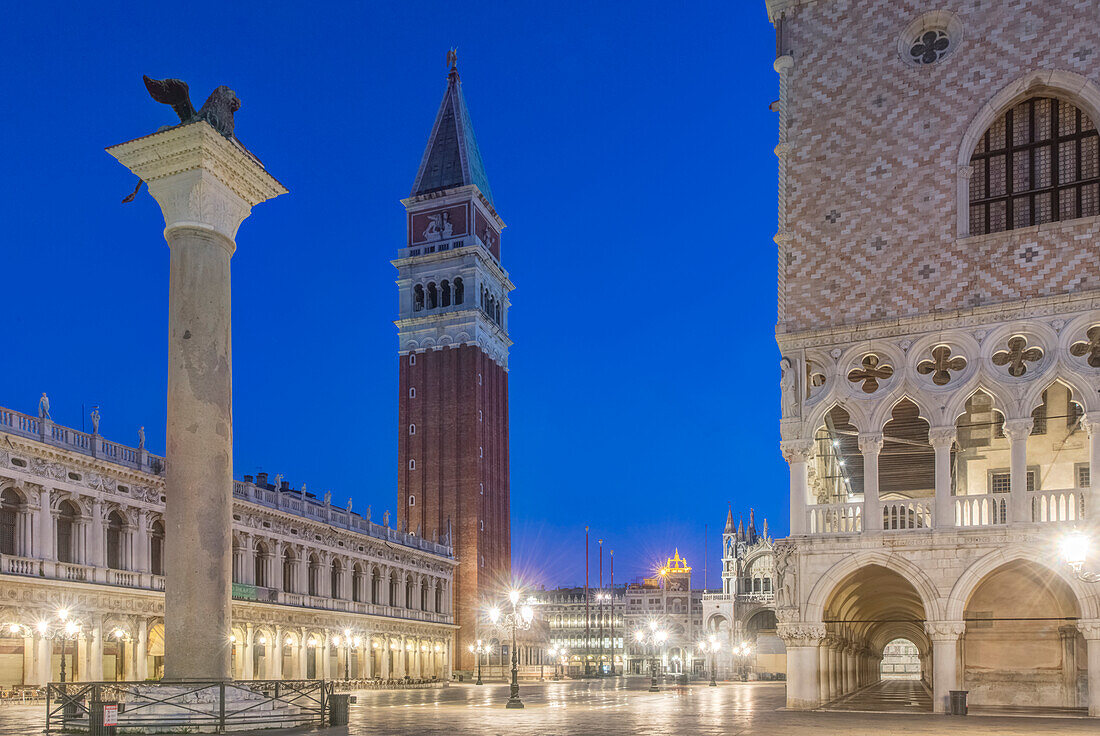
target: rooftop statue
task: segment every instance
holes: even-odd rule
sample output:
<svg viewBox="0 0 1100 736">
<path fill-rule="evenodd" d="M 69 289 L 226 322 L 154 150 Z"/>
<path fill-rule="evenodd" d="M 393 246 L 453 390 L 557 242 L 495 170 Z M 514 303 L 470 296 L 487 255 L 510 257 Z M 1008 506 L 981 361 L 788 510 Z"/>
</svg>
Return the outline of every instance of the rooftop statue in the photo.
<svg viewBox="0 0 1100 736">
<path fill-rule="evenodd" d="M 171 106 L 180 119 L 179 126 L 205 120 L 220 134 L 228 139 L 234 139 L 234 114 L 240 107 L 240 101 L 233 90 L 224 85 L 218 86 L 210 95 L 200 109 L 196 111 L 190 99 L 188 85 L 180 79 L 168 79 L 158 80 L 142 75 L 145 85 L 151 97 L 157 102 Z M 133 192 L 122 200 L 124 204 L 133 201 L 144 182 L 140 180 Z M 176 126 L 162 126 L 158 132 Z"/>
</svg>

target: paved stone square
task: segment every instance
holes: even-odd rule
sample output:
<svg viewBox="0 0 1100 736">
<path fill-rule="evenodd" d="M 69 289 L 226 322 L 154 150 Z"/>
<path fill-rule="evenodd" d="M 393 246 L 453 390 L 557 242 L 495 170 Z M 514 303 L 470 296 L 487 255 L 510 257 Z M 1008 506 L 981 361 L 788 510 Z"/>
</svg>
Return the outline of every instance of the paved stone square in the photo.
<svg viewBox="0 0 1100 736">
<path fill-rule="evenodd" d="M 723 683 L 714 689 L 703 685 L 664 688 L 661 693 L 648 693 L 648 680 L 635 678 L 622 682 L 565 682 L 523 683 L 521 693 L 526 706 L 525 710 L 505 710 L 508 692 L 507 684 L 455 685 L 441 689 L 357 692 L 358 702 L 351 707 L 349 728 L 328 729 L 317 733 L 354 736 L 406 735 L 429 736 L 508 736 L 607 735 L 666 736 L 671 733 L 698 736 L 745 734 L 879 736 L 965 733 L 969 736 L 1041 736 L 1045 734 L 1097 734 L 1096 719 L 970 716 L 963 718 L 918 714 L 798 712 L 780 710 L 784 702 L 784 683 Z M 0 736 L 24 735 L 42 731 L 42 706 L 1 706 L 0 711 Z"/>
</svg>

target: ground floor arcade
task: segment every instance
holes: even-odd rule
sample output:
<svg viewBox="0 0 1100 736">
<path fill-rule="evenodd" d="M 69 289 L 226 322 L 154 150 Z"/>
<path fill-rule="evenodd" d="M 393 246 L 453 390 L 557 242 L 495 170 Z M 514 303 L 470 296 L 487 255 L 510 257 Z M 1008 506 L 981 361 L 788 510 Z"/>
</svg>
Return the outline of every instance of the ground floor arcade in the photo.
<svg viewBox="0 0 1100 736">
<path fill-rule="evenodd" d="M 789 586 L 798 605 L 779 609 L 779 629 L 788 646 L 788 707 L 804 709 L 831 704 L 898 674 L 924 682 L 932 693 L 932 707 L 937 713 L 947 710 L 949 690 L 967 690 L 970 705 L 1026 711 L 1059 709 L 1100 714 L 1100 585 L 1082 580 L 1058 557 L 1056 536 L 1046 529 L 1012 529 L 984 533 L 927 531 L 917 535 L 864 534 L 848 537 L 799 539 L 795 545 L 796 581 Z M 897 668 L 899 646 L 908 654 L 900 673 Z"/>
<path fill-rule="evenodd" d="M 0 576 L 0 687 L 39 686 L 61 679 L 63 669 L 67 681 L 140 681 L 162 677 L 165 657 L 162 593 L 150 591 Z M 230 655 L 235 679 L 402 679 L 450 679 L 454 626 L 253 602 L 233 603 L 233 629 L 225 644 Z"/>
</svg>

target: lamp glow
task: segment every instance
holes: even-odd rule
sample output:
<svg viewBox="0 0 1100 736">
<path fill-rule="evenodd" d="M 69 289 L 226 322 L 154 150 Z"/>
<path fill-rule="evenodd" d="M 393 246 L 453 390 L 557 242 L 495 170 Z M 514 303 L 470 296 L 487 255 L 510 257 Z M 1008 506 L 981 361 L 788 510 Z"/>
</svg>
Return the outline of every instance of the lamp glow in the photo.
<svg viewBox="0 0 1100 736">
<path fill-rule="evenodd" d="M 1088 537 L 1083 533 L 1079 531 L 1072 531 L 1064 536 L 1060 542 L 1060 551 L 1066 563 L 1076 570 L 1080 570 L 1083 565 L 1088 554 L 1090 545 Z"/>
</svg>

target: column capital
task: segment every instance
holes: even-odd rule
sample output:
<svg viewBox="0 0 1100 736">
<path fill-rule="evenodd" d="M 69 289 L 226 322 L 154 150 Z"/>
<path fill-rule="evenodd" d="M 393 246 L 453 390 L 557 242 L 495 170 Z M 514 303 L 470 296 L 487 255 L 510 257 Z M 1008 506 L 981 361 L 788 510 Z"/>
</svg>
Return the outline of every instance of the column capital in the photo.
<svg viewBox="0 0 1100 736">
<path fill-rule="evenodd" d="M 787 647 L 801 647 L 818 646 L 826 636 L 826 629 L 824 624 L 816 624 L 801 622 L 793 622 L 791 623 L 779 623 L 777 633 Z"/>
<path fill-rule="evenodd" d="M 1081 417 L 1080 421 L 1082 426 L 1086 431 L 1090 438 L 1100 438 L 1100 412 L 1089 412 Z"/>
<path fill-rule="evenodd" d="M 1100 619 L 1086 619 L 1077 621 L 1077 628 L 1085 639 L 1091 641 L 1100 641 Z"/>
<path fill-rule="evenodd" d="M 870 432 L 866 433 L 862 432 L 858 434 L 858 443 L 860 451 L 865 455 L 870 454 L 876 455 L 880 453 L 884 444 L 884 436 L 882 432 Z"/>
<path fill-rule="evenodd" d="M 929 440 L 934 448 L 945 446 L 949 447 L 957 439 L 957 428 L 953 425 L 946 426 L 930 427 L 929 432 Z"/>
<path fill-rule="evenodd" d="M 107 148 L 108 152 L 148 184 L 150 193 L 161 207 L 166 226 L 165 235 L 176 228 L 194 228 L 219 234 L 232 243 L 241 222 L 248 217 L 253 206 L 287 192 L 286 188 L 267 172 L 261 163 L 235 139 L 227 139 L 204 121 L 174 127 Z"/>
<path fill-rule="evenodd" d="M 776 58 L 773 63 L 773 69 L 780 74 L 794 67 L 794 58 L 788 54 L 786 54 Z"/>
<path fill-rule="evenodd" d="M 925 631 L 933 642 L 952 642 L 957 641 L 960 636 L 965 633 L 966 626 L 964 621 L 925 621 Z"/>
<path fill-rule="evenodd" d="M 789 463 L 806 462 L 813 456 L 815 440 L 809 439 L 807 440 L 782 440 L 780 443 L 781 452 L 785 460 Z"/>
<path fill-rule="evenodd" d="M 1011 441 L 1015 441 L 1026 440 L 1032 431 L 1034 424 L 1034 420 L 1030 417 L 1025 418 L 1009 419 L 1004 422 L 1003 429 L 1005 436 Z"/>
</svg>

